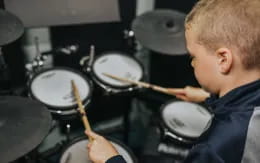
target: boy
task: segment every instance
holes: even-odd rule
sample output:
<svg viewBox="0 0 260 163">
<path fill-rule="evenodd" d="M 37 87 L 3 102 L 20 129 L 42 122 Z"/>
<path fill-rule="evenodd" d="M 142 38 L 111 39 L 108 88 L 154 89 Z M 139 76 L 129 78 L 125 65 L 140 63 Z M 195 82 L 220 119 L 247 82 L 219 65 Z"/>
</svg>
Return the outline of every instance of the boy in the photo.
<svg viewBox="0 0 260 163">
<path fill-rule="evenodd" d="M 260 6 L 260 0 L 200 0 L 188 15 L 185 22 L 185 35 L 187 43 L 187 48 L 191 56 L 195 75 L 198 81 L 203 88 L 212 94 L 211 97 L 206 100 L 206 104 L 214 111 L 214 116 L 210 128 L 204 133 L 201 136 L 191 150 L 185 162 L 200 163 L 221 163 L 260 162 L 260 156 L 258 152 L 260 151 L 260 132 L 259 128 L 260 122 L 260 97 Z M 95 162 L 102 163 L 125 162 L 122 158 L 110 144 L 103 137 L 91 132 L 86 132 L 86 134 L 94 138 L 94 142 L 88 145 L 90 158 Z"/>
</svg>

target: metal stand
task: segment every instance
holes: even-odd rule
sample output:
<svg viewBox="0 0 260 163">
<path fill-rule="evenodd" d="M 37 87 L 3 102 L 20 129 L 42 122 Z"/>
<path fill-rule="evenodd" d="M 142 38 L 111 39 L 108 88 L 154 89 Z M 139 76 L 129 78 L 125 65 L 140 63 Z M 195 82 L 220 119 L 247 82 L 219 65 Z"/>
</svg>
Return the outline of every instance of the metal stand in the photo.
<svg viewBox="0 0 260 163">
<path fill-rule="evenodd" d="M 0 46 L 0 95 L 5 95 L 10 93 L 11 92 L 10 89 L 10 76 L 8 66 L 5 61 L 2 51 L 2 49 Z"/>
</svg>

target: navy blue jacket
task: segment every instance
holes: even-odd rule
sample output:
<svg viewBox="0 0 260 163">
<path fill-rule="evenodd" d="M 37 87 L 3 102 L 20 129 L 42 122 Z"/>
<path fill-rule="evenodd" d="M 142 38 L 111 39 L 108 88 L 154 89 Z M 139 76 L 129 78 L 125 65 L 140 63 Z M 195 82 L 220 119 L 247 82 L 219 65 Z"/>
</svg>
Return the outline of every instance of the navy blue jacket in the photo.
<svg viewBox="0 0 260 163">
<path fill-rule="evenodd" d="M 185 163 L 256 163 L 260 162 L 260 80 L 256 81 L 237 88 L 236 88 L 220 98 L 212 96 L 206 100 L 206 104 L 212 109 L 214 116 L 210 128 L 204 133 L 200 137 L 190 151 L 188 156 L 185 161 Z M 116 161 L 112 158 L 105 163 L 126 163 L 122 157 L 115 157 Z"/>
</svg>

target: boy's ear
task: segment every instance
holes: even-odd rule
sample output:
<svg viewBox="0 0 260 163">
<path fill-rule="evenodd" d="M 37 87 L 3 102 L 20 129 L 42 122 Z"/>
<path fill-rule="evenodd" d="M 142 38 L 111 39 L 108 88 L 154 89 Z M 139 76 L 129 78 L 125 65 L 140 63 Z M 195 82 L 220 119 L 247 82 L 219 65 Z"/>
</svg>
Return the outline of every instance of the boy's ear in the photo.
<svg viewBox="0 0 260 163">
<path fill-rule="evenodd" d="M 230 49 L 226 48 L 220 48 L 216 50 L 217 59 L 220 73 L 225 74 L 229 73 L 231 69 L 233 61 L 232 51 Z"/>
</svg>

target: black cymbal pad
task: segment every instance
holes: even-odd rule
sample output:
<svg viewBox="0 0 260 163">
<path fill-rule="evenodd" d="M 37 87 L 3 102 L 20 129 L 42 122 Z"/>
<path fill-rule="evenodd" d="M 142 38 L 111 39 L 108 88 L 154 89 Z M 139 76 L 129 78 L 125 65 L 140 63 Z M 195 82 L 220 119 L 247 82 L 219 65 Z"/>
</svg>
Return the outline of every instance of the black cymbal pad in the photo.
<svg viewBox="0 0 260 163">
<path fill-rule="evenodd" d="M 0 9 L 0 46 L 5 45 L 14 41 L 20 37 L 23 33 L 24 31 L 24 27 L 22 21 L 17 17 L 11 13 L 5 10 Z"/>
<path fill-rule="evenodd" d="M 51 115 L 47 108 L 38 102 L 27 98 L 18 97 L 14 96 L 4 96 L 0 98 L 0 154 L 1 162 L 6 163 L 4 162 L 9 162 L 17 159 L 22 156 L 23 156 L 32 150 L 39 145 L 48 133 L 51 126 Z"/>
</svg>

